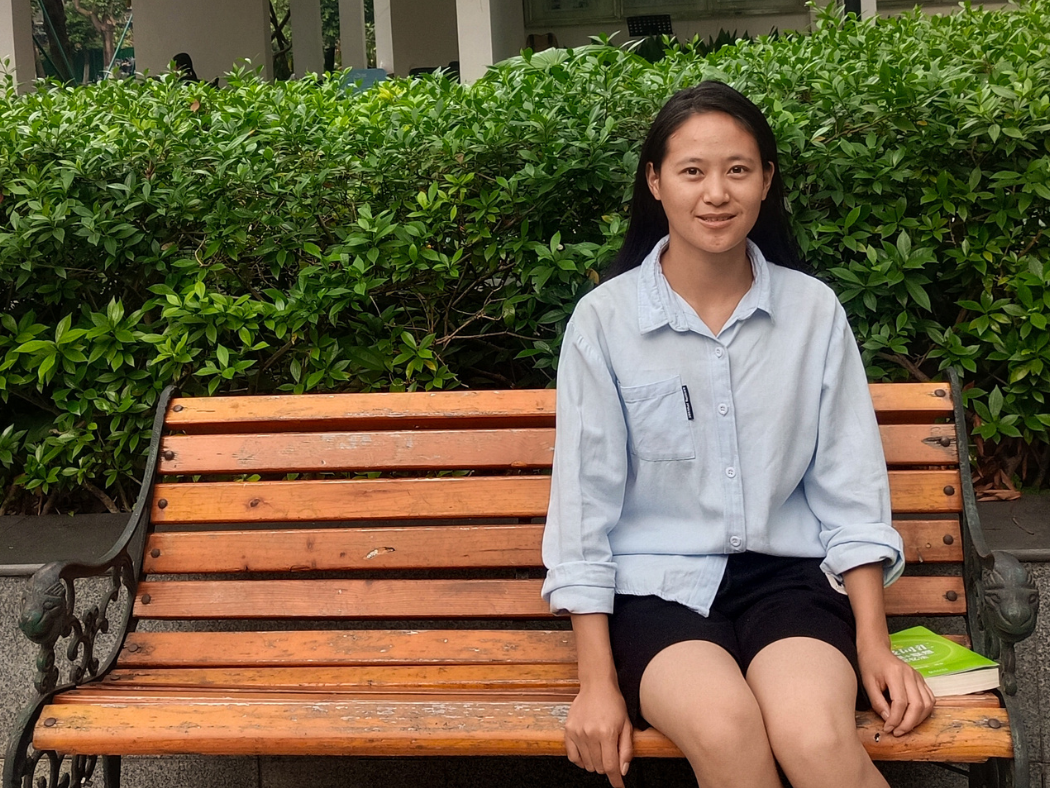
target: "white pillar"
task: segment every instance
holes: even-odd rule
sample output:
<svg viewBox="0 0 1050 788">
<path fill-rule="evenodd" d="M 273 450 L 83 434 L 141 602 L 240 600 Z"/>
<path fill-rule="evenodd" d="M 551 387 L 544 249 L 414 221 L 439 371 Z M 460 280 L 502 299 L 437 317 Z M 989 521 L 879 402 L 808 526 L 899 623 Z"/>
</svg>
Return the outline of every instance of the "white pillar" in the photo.
<svg viewBox="0 0 1050 788">
<path fill-rule="evenodd" d="M 0 0 L 0 73 L 8 73 L 12 75 L 20 93 L 28 92 L 31 88 L 36 75 L 36 68 L 32 38 L 32 21 L 31 0 Z"/>
<path fill-rule="evenodd" d="M 296 76 L 301 78 L 308 73 L 324 74 L 324 58 L 320 0 L 290 0 L 291 21 L 293 50 L 293 69 Z"/>
<path fill-rule="evenodd" d="M 456 0 L 374 0 L 377 66 L 392 74 L 407 76 L 413 69 L 445 67 L 451 62 L 460 60 L 456 18 Z"/>
<path fill-rule="evenodd" d="M 137 70 L 147 70 L 153 75 L 165 73 L 173 56 L 182 51 L 191 56 L 195 71 L 200 78 L 209 81 L 224 74 L 247 58 L 254 67 L 263 66 L 263 78 L 272 79 L 272 51 L 268 0 L 134 0 L 134 33 Z"/>
<path fill-rule="evenodd" d="M 367 61 L 364 4 L 363 0 L 339 0 L 340 36 L 340 45 L 343 68 L 365 68 L 369 65 Z"/>
<path fill-rule="evenodd" d="M 456 0 L 461 80 L 469 83 L 483 76 L 489 65 L 519 54 L 524 44 L 524 20 L 522 3 L 503 0 Z"/>
<path fill-rule="evenodd" d="M 396 73 L 394 59 L 393 36 L 391 9 L 392 0 L 374 0 L 374 27 L 375 31 L 377 67 L 384 70 L 390 75 Z"/>
<path fill-rule="evenodd" d="M 861 0 L 861 17 L 865 19 L 873 17 L 877 15 L 877 5 L 876 0 Z"/>
</svg>

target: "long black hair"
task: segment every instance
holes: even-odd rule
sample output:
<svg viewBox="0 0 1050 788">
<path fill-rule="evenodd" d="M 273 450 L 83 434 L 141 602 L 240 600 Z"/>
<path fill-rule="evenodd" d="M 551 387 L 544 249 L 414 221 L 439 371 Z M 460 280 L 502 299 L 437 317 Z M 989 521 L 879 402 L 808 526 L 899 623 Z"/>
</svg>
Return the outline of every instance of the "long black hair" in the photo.
<svg viewBox="0 0 1050 788">
<path fill-rule="evenodd" d="M 720 81 L 705 81 L 696 86 L 681 90 L 669 99 L 653 122 L 641 149 L 631 205 L 628 229 L 621 250 L 602 278 L 609 279 L 640 265 L 659 239 L 668 233 L 668 221 L 663 208 L 650 191 L 647 180 L 647 172 L 649 163 L 658 172 L 665 157 L 668 139 L 685 122 L 694 115 L 709 112 L 723 112 L 734 118 L 752 135 L 758 146 L 762 162 L 772 162 L 774 169 L 771 184 L 756 221 L 748 236 L 770 261 L 787 268 L 809 270 L 801 258 L 787 219 L 784 182 L 780 170 L 776 141 L 768 122 L 758 107 L 738 91 Z"/>
</svg>

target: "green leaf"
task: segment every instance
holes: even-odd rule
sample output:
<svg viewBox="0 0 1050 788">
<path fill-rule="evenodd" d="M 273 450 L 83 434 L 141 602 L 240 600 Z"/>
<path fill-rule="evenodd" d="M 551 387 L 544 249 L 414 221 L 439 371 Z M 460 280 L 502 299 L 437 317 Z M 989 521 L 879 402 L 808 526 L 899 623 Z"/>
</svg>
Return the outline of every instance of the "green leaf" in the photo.
<svg viewBox="0 0 1050 788">
<path fill-rule="evenodd" d="M 932 310 L 930 298 L 925 289 L 912 278 L 905 278 L 904 283 L 911 299 L 920 305 L 924 309 L 928 311 Z"/>
<path fill-rule="evenodd" d="M 988 409 L 992 419 L 997 419 L 1001 412 L 1004 402 L 1003 394 L 997 385 L 988 396 Z"/>
<path fill-rule="evenodd" d="M 911 238 L 906 231 L 901 231 L 897 239 L 896 246 L 902 258 L 906 260 L 910 257 L 912 246 Z"/>
</svg>

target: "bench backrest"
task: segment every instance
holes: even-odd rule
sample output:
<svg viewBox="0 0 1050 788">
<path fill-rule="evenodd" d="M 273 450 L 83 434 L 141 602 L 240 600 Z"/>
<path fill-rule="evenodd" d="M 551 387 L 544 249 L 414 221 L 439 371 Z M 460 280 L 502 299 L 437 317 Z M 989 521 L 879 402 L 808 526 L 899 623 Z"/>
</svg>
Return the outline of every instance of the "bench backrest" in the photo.
<svg viewBox="0 0 1050 788">
<path fill-rule="evenodd" d="M 211 633 L 205 638 L 128 638 L 120 664 L 184 666 L 301 664 L 309 652 L 312 665 L 341 663 L 342 642 L 350 637 L 374 663 L 481 662 L 572 664 L 572 638 L 539 597 L 543 573 L 540 549 L 554 441 L 554 390 L 471 392 L 172 399 L 168 409 L 152 503 L 152 520 L 134 612 L 137 618 L 203 622 L 226 619 L 257 620 L 237 626 L 247 632 Z M 904 537 L 909 573 L 887 591 L 890 615 L 960 615 L 966 612 L 959 517 L 963 499 L 951 399 L 947 383 L 871 385 L 890 472 L 895 525 Z M 396 640 L 377 627 L 379 621 L 426 622 L 425 631 Z M 515 648 L 508 651 L 506 637 L 481 638 L 476 631 L 508 626 L 529 630 L 514 635 Z M 444 628 L 456 618 L 475 622 L 469 638 Z M 929 575 L 924 564 L 944 564 L 948 569 Z M 193 622 L 188 629 L 214 628 Z"/>
</svg>

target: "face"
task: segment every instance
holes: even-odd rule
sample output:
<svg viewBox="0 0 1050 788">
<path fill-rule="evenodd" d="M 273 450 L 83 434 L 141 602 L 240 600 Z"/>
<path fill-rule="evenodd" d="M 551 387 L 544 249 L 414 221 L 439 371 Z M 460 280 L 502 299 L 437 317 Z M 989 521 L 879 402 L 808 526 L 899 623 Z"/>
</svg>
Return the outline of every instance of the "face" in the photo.
<svg viewBox="0 0 1050 788">
<path fill-rule="evenodd" d="M 653 195 L 662 205 L 668 220 L 672 245 L 691 249 L 710 259 L 727 259 L 744 253 L 747 235 L 757 220 L 762 203 L 768 192 L 773 174 L 773 163 L 762 161 L 757 142 L 748 130 L 730 115 L 719 111 L 692 115 L 668 139 L 664 159 L 658 172 L 650 163 L 647 174 L 648 185 Z"/>
</svg>

